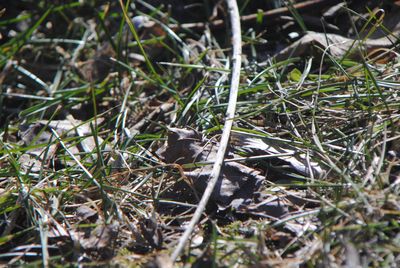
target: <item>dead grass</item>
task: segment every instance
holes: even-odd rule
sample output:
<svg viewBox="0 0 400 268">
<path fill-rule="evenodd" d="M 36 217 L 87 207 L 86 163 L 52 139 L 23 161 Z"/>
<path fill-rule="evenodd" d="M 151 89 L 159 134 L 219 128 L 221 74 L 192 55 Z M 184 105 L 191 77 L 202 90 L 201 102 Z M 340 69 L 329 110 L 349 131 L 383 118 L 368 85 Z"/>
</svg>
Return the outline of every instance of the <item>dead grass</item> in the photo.
<svg viewBox="0 0 400 268">
<path fill-rule="evenodd" d="M 135 1 L 136 9 L 124 2 L 125 14 L 117 1 L 110 3 L 47 1 L 26 1 L 7 5 L 0 22 L 2 37 L 0 87 L 0 260 L 2 264 L 21 266 L 109 265 L 113 266 L 172 265 L 169 258 L 192 216 L 205 188 L 220 140 L 229 94 L 229 72 L 232 67 L 229 34 L 218 28 L 176 29 L 178 23 L 206 20 L 189 6 L 186 14 L 177 13 L 173 6 L 169 15 L 166 6 L 151 6 L 155 1 Z M 340 58 L 319 47 L 313 59 L 308 53 L 277 62 L 264 54 L 272 51 L 266 41 L 282 44 L 282 39 L 269 27 L 265 33 L 258 19 L 250 30 L 247 23 L 242 31 L 245 57 L 241 72 L 237 106 L 230 143 L 220 178 L 204 213 L 183 253 L 177 261 L 177 266 L 276 267 L 337 267 L 342 266 L 395 267 L 400 261 L 399 96 L 399 52 L 397 46 L 383 47 L 379 58 L 367 57 L 367 50 Z M 368 46 L 368 37 L 379 31 L 398 39 L 398 33 L 379 18 L 377 13 L 353 4 L 342 11 L 351 19 Z M 239 7 L 246 16 L 253 5 L 239 0 Z M 297 13 L 295 23 L 308 26 Z M 382 6 L 388 13 L 397 12 L 395 7 Z M 125 19 L 140 15 L 127 24 Z"/>
</svg>

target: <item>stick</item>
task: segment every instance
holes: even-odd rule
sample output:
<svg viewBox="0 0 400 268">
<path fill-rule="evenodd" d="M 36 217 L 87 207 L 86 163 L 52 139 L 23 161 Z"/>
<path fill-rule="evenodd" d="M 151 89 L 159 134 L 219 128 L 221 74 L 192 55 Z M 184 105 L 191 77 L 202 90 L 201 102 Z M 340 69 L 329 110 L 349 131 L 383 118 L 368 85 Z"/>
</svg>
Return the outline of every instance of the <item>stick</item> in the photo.
<svg viewBox="0 0 400 268">
<path fill-rule="evenodd" d="M 241 46 L 242 41 L 241 36 L 241 29 L 239 12 L 236 0 L 226 0 L 230 17 L 231 25 L 233 49 L 232 62 L 232 72 L 229 101 L 226 113 L 226 118 L 221 138 L 220 144 L 210 177 L 210 180 L 194 214 L 188 226 L 179 241 L 178 245 L 171 256 L 172 261 L 175 262 L 185 246 L 191 235 L 195 227 L 204 211 L 213 190 L 219 177 L 223 163 L 226 150 L 227 147 L 235 113 L 237 100 L 238 90 L 240 80 L 241 58 L 242 49 Z"/>
</svg>

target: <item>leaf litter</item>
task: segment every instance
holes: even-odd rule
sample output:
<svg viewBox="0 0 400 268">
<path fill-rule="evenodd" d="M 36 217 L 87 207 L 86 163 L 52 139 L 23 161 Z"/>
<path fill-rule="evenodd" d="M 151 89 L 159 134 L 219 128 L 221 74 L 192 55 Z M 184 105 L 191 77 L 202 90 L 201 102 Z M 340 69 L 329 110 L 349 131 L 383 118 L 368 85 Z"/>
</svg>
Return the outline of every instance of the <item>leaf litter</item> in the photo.
<svg viewBox="0 0 400 268">
<path fill-rule="evenodd" d="M 226 21 L 223 4 L 213 5 L 212 16 L 207 17 L 197 9 L 204 4 L 160 6 L 155 7 L 159 1 L 137 1 L 128 11 L 148 58 L 142 55 L 132 30 L 120 23 L 123 18 L 117 2 L 95 5 L 83 2 L 62 6 L 49 16 L 33 12 L 23 13 L 18 20 L 0 23 L 3 38 L 0 109 L 1 136 L 0 175 L 0 259 L 3 264 L 25 265 L 31 262 L 89 265 L 107 264 L 121 266 L 146 263 L 151 267 L 173 267 L 169 255 L 188 223 L 209 179 L 219 142 L 219 132 L 227 96 L 228 71 L 231 65 L 228 36 L 223 26 Z M 222 171 L 200 224 L 195 228 L 189 248 L 179 259 L 178 265 L 255 266 L 281 267 L 362 265 L 375 267 L 398 262 L 399 185 L 398 110 L 398 2 L 375 5 L 368 0 L 369 9 L 355 1 L 336 5 L 337 1 L 293 1 L 297 11 L 274 3 L 247 1 L 242 7 L 244 66 L 242 70 L 237 116 Z M 8 10 L 20 10 L 12 3 L 2 13 L 9 17 Z M 25 40 L 18 39 L 18 32 L 24 32 Z M 33 25 L 44 18 L 45 24 Z"/>
<path fill-rule="evenodd" d="M 19 159 L 20 163 L 25 170 L 29 170 L 33 172 L 39 172 L 43 164 L 49 164 L 54 159 L 56 152 L 59 148 L 56 139 L 51 130 L 55 131 L 64 138 L 69 138 L 78 139 L 79 141 L 78 145 L 73 145 L 68 148 L 71 152 L 79 158 L 80 152 L 92 153 L 96 147 L 96 142 L 90 127 L 91 122 L 83 123 L 79 120 L 75 120 L 72 116 L 67 120 L 51 120 L 53 121 L 39 120 L 33 124 L 29 124 L 21 125 L 21 130 L 19 131 L 19 135 L 23 143 L 28 149 Z M 97 142 L 103 144 L 104 140 L 100 137 L 97 137 Z M 100 124 L 104 119 L 99 118 L 96 122 L 96 124 Z M 110 151 L 109 145 L 106 145 L 106 150 Z M 29 149 L 32 145 L 35 148 Z"/>
<path fill-rule="evenodd" d="M 212 201 L 216 202 L 220 210 L 232 208 L 237 211 L 249 213 L 264 213 L 264 215 L 278 218 L 288 212 L 287 204 L 278 197 L 270 194 L 261 194 L 259 191 L 262 184 L 266 179 L 265 175 L 261 171 L 237 162 L 228 160 L 242 157 L 234 153 L 234 148 L 232 147 L 227 152 L 226 159 L 216 186 L 211 197 Z M 190 129 L 169 128 L 167 142 L 155 152 L 165 163 L 178 165 L 193 164 L 191 170 L 185 169 L 182 175 L 186 177 L 186 181 L 192 184 L 199 193 L 203 192 L 208 182 L 212 167 L 210 164 L 214 162 L 218 146 L 218 142 L 214 140 L 204 140 L 200 133 Z M 295 153 L 292 151 L 263 143 L 260 139 L 242 138 L 242 142 L 238 142 L 240 135 L 234 135 L 235 142 L 235 146 L 251 152 L 245 156 L 250 157 L 256 155 L 276 156 L 276 158 L 290 163 L 295 171 L 305 174 L 309 174 L 308 167 L 311 166 L 312 172 L 316 175 L 322 175 L 322 170 L 316 162 L 308 163 L 305 161 L 301 162 L 294 157 L 286 156 L 278 156 L 281 154 Z"/>
</svg>

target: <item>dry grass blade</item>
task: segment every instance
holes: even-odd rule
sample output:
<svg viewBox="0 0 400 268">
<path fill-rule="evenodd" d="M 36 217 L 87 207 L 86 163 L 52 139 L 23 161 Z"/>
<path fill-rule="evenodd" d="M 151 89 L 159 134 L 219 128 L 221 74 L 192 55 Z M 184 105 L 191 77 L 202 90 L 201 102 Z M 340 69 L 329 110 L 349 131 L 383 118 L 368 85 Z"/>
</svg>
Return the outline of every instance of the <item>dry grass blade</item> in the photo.
<svg viewBox="0 0 400 268">
<path fill-rule="evenodd" d="M 232 58 L 233 64 L 230 91 L 229 101 L 226 113 L 226 120 L 224 126 L 219 148 L 217 154 L 216 160 L 213 166 L 210 180 L 206 189 L 190 222 L 184 233 L 180 239 L 178 245 L 170 257 L 174 262 L 181 253 L 188 240 L 206 207 L 208 201 L 219 177 L 229 139 L 235 113 L 240 79 L 241 59 L 241 55 L 242 51 L 241 44 L 242 43 L 241 34 L 240 17 L 237 2 L 233 0 L 225 0 L 228 8 L 231 24 L 232 33 L 233 53 Z"/>
<path fill-rule="evenodd" d="M 1 18 L 0 73 L 0 263 L 4 266 L 63 266 L 226 267 L 343 267 L 395 267 L 400 261 L 400 84 L 399 29 L 400 5 L 394 1 L 307 0 L 299 1 L 235 1 L 200 1 L 151 0 L 87 1 L 23 1 L 10 1 Z"/>
</svg>

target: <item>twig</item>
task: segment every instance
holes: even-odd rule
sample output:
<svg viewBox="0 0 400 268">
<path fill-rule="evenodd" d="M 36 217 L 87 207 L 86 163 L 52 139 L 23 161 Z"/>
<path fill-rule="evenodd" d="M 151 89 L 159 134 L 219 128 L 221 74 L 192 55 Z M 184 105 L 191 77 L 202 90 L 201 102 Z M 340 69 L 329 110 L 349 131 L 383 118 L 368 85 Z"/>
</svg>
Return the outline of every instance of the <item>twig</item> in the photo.
<svg viewBox="0 0 400 268">
<path fill-rule="evenodd" d="M 225 21 L 221 19 L 213 21 L 207 23 L 199 22 L 179 24 L 170 24 L 168 25 L 170 28 L 175 30 L 179 28 L 184 29 L 196 29 L 200 30 L 205 29 L 207 25 L 211 28 L 220 28 L 225 25 Z M 333 5 L 343 1 L 341 0 L 310 0 L 304 2 L 293 4 L 293 8 L 297 10 L 305 10 L 309 9 L 314 8 L 318 5 L 318 9 L 322 7 L 320 6 Z M 272 21 L 271 19 L 275 18 L 279 16 L 285 15 L 290 13 L 289 7 L 282 7 L 263 12 L 262 15 L 264 17 L 268 17 L 268 21 Z M 259 14 L 252 14 L 248 15 L 240 16 L 240 21 L 243 23 L 249 23 L 257 20 Z"/>
<path fill-rule="evenodd" d="M 178 245 L 171 256 L 172 261 L 175 262 L 177 258 L 181 253 L 194 229 L 204 211 L 210 197 L 214 189 L 219 177 L 223 163 L 226 150 L 228 144 L 236 108 L 238 89 L 240 80 L 241 58 L 242 49 L 241 46 L 242 41 L 241 36 L 241 29 L 239 12 L 236 0 L 226 0 L 228 8 L 231 23 L 233 51 L 232 60 L 232 73 L 229 100 L 226 115 L 226 119 L 223 130 L 220 143 L 214 165 L 210 176 L 210 180 L 204 193 L 192 218 L 184 233 L 180 239 Z"/>
</svg>

